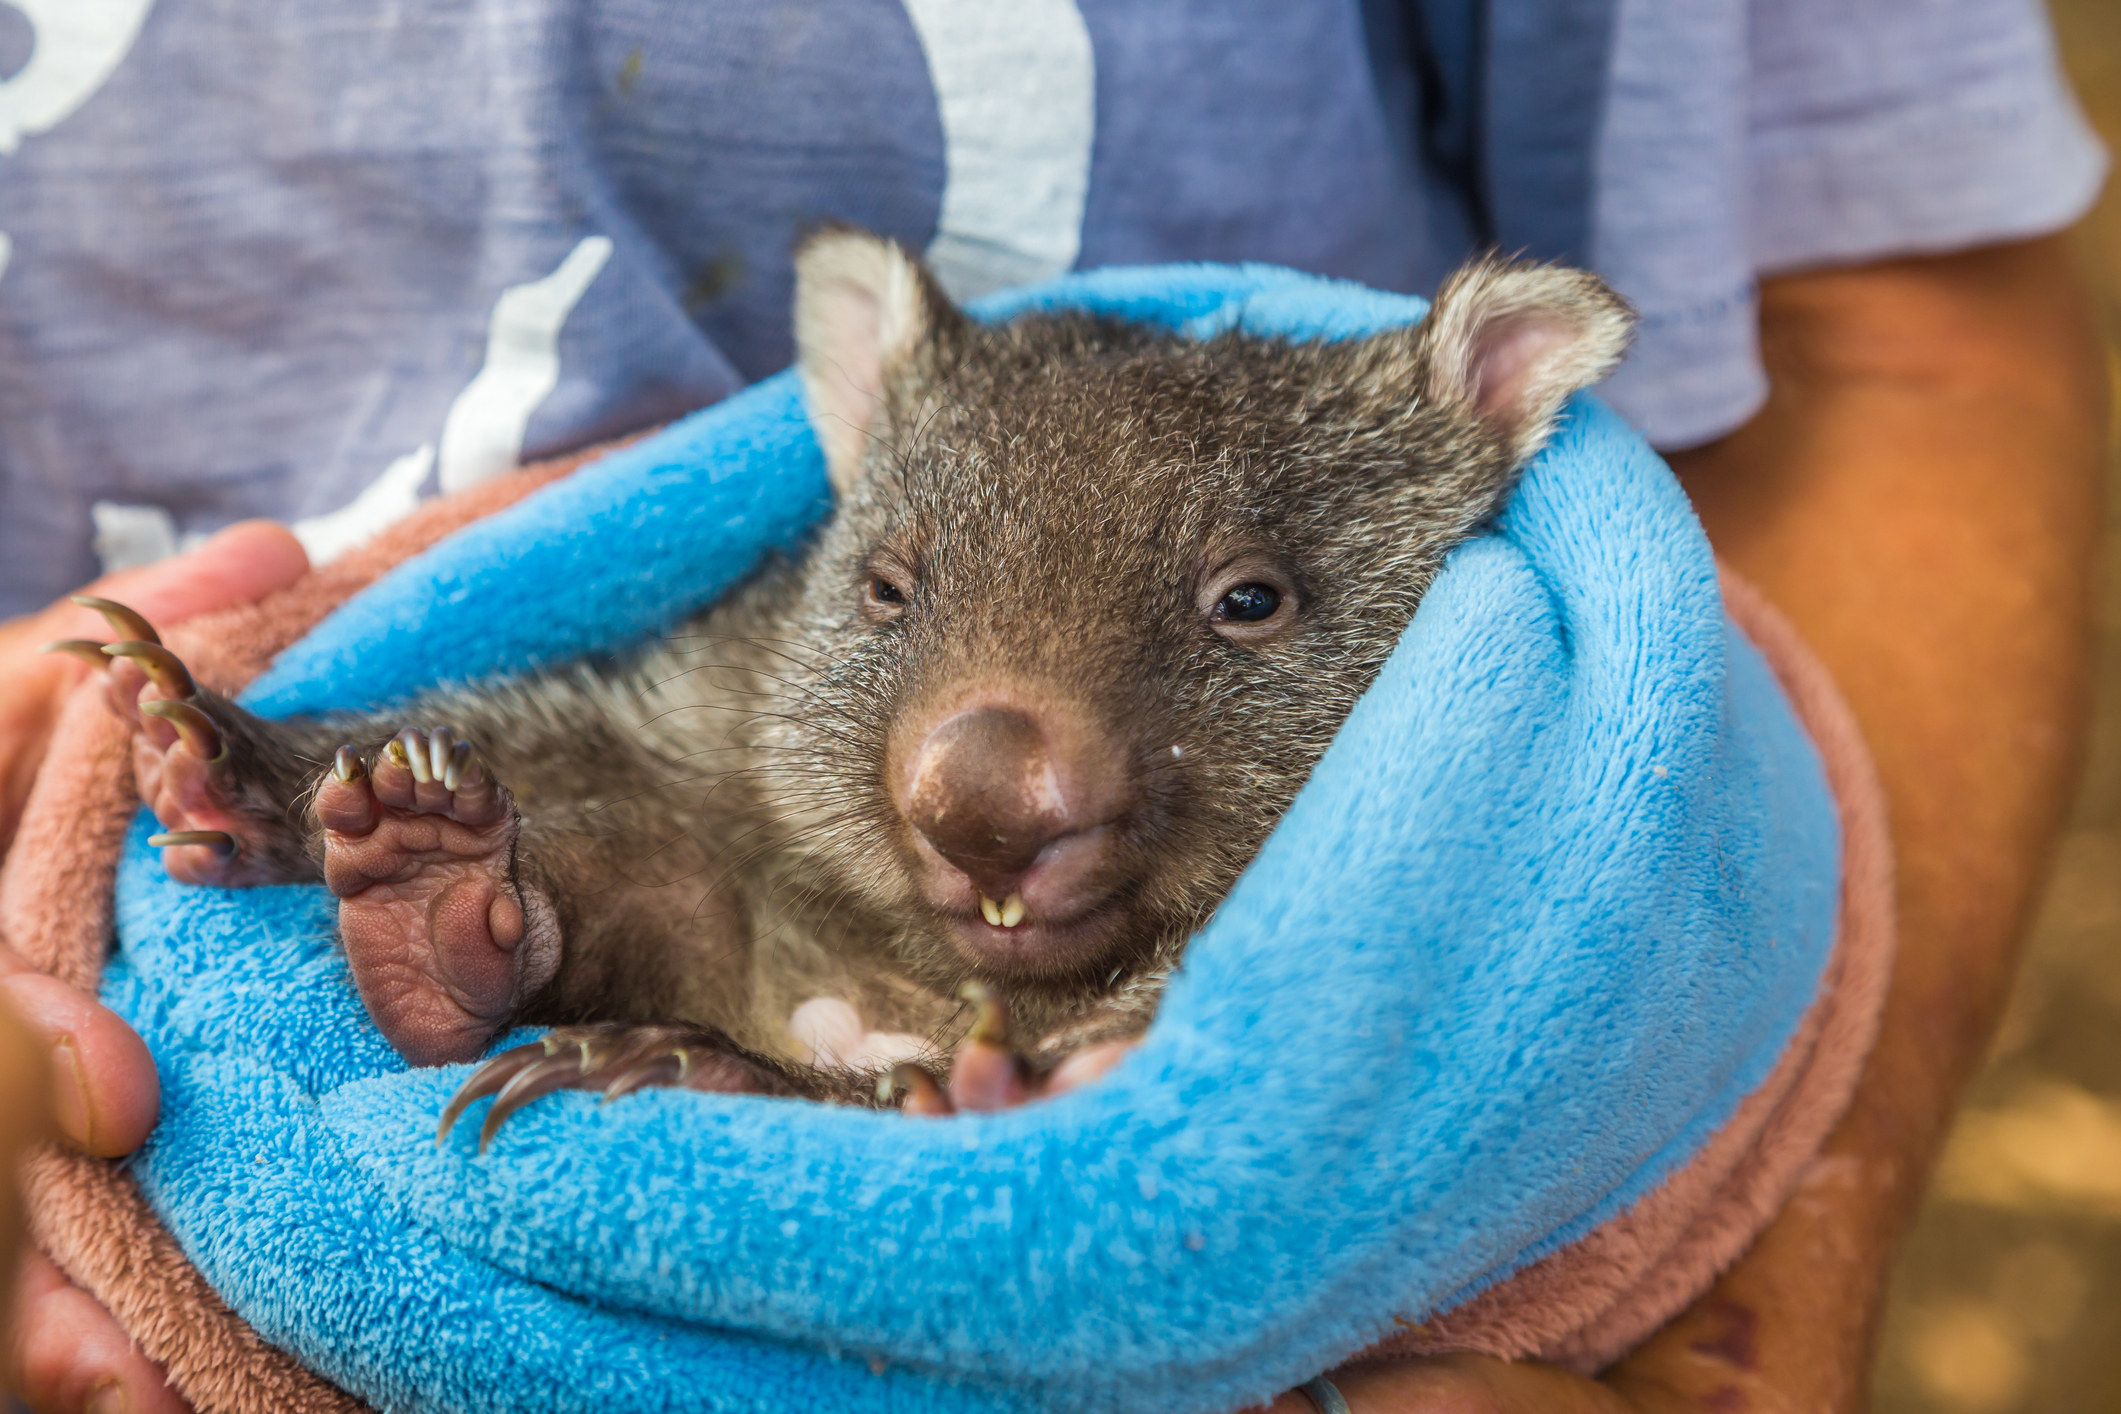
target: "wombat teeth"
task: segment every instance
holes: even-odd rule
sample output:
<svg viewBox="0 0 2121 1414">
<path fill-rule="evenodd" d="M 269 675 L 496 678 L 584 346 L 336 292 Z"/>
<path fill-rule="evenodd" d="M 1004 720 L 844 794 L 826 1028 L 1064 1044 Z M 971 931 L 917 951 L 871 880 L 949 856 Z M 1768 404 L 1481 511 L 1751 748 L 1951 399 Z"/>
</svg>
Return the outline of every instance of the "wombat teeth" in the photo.
<svg viewBox="0 0 2121 1414">
<path fill-rule="evenodd" d="M 985 921 L 992 926 L 1013 929 L 1025 919 L 1027 909 L 1020 893 L 1013 892 L 1003 901 L 998 903 L 985 895 L 980 895 L 980 910 Z"/>
</svg>

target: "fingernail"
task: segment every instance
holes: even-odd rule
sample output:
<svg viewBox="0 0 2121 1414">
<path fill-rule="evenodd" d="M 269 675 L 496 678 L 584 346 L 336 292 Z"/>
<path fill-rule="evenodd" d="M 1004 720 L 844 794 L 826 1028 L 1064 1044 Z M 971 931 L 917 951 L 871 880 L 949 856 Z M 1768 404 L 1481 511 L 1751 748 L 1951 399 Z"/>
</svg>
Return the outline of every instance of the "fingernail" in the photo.
<svg viewBox="0 0 2121 1414">
<path fill-rule="evenodd" d="M 55 1117 L 62 1131 L 76 1146 L 93 1151 L 95 1124 L 87 1078 L 71 1035 L 63 1035 L 51 1045 Z"/>
<path fill-rule="evenodd" d="M 85 1407 L 86 1414 L 128 1414 L 133 1405 L 124 1387 L 113 1379 L 97 1387 L 91 1394 Z"/>
</svg>

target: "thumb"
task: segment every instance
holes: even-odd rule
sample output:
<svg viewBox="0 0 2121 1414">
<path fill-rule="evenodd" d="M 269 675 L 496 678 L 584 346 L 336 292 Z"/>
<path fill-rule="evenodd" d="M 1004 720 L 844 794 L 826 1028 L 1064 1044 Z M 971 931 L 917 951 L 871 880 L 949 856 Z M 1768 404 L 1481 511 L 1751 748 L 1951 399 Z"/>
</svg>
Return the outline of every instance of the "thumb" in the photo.
<svg viewBox="0 0 2121 1414">
<path fill-rule="evenodd" d="M 254 602 L 297 581 L 309 568 L 306 552 L 292 533 L 277 522 L 259 520 L 232 524 L 192 550 L 166 560 L 109 575 L 88 586 L 84 593 L 121 601 L 158 625 L 172 624 L 195 615 Z M 82 610 L 83 633 L 101 631 L 102 621 Z"/>
</svg>

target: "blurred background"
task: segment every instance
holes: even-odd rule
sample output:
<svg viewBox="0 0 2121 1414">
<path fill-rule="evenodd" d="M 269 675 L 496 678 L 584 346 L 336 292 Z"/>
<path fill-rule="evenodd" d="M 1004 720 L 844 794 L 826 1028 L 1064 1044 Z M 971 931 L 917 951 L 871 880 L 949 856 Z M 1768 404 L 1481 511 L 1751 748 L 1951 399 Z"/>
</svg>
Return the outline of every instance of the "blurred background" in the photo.
<svg viewBox="0 0 2121 1414">
<path fill-rule="evenodd" d="M 2110 448 L 2097 713 L 2084 782 L 2018 983 L 1987 1066 L 1955 1128 L 1925 1212 L 1899 1266 L 1877 1371 L 1876 1414 L 2007 1414 L 2116 1414 L 2121 1411 L 2121 440 Z M 2087 110 L 2112 153 L 2121 154 L 2121 0 L 2051 0 L 2064 58 Z M 2121 407 L 2121 180 L 2110 178 L 2104 200 L 2079 235 L 2081 257 L 2096 287 Z"/>
</svg>

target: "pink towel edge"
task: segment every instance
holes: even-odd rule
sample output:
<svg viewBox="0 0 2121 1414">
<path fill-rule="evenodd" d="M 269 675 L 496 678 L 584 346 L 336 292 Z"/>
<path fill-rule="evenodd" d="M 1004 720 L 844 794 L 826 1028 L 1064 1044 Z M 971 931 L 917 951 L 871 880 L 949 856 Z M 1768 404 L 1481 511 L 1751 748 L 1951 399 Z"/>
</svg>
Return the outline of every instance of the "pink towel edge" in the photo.
<svg viewBox="0 0 2121 1414">
<path fill-rule="evenodd" d="M 267 1343 L 212 1290 L 118 1164 L 49 1147 L 26 1162 L 21 1182 L 32 1238 L 63 1272 L 109 1308 L 142 1352 L 165 1367 L 173 1385 L 201 1414 L 342 1414 L 367 1407 Z M 110 948 L 115 868 L 122 840 L 136 806 L 125 734 L 103 703 L 101 684 L 90 680 L 70 699 L 26 806 L 15 846 L 0 867 L 0 937 L 30 964 L 80 987 L 95 986 Z M 165 635 L 201 682 L 220 690 L 235 691 L 354 592 L 465 524 L 492 513 L 609 449 L 605 447 L 534 466 L 429 505 L 372 541 L 258 604 L 198 618 Z"/>
<path fill-rule="evenodd" d="M 1837 804 L 1843 835 L 1843 883 L 1835 947 L 1818 995 L 1770 1076 L 1690 1161 L 1629 1211 L 1447 1312 L 1406 1328 L 1362 1353 L 1361 1361 L 1468 1351 L 1506 1358 L 1538 1358 L 1589 1375 L 1625 1355 L 1699 1298 L 1739 1258 L 1779 1212 L 1847 1107 L 1875 1038 L 1888 985 L 1896 933 L 1893 858 L 1884 795 L 1859 727 L 1830 674 L 1784 617 L 1739 575 L 1722 566 L 1722 591 L 1732 618 L 1769 664 L 1819 753 Z"/>
</svg>

